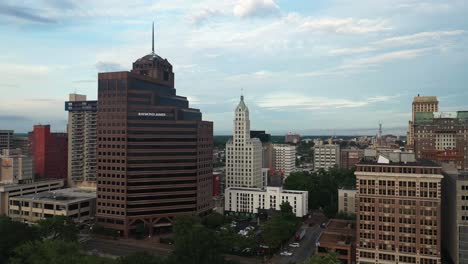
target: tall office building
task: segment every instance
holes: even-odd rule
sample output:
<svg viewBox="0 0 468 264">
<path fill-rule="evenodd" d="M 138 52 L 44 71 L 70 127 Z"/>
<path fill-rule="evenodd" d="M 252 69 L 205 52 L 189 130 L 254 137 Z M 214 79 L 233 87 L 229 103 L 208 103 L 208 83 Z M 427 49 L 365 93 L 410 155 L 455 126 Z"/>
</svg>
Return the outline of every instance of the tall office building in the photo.
<svg viewBox="0 0 468 264">
<path fill-rule="evenodd" d="M 329 144 L 325 145 L 313 146 L 314 154 L 314 169 L 323 169 L 327 170 L 328 169 L 336 166 L 340 166 L 340 146 L 338 145 Z"/>
<path fill-rule="evenodd" d="M 273 157 L 274 169 L 281 172 L 284 176 L 284 180 L 294 171 L 296 162 L 296 147 L 292 145 L 286 144 L 273 144 Z"/>
<path fill-rule="evenodd" d="M 441 181 L 443 177 L 440 166 L 431 161 L 425 160 L 417 161 L 414 157 L 414 153 L 391 153 L 386 156 L 380 155 L 377 161 L 362 161 L 356 165 L 356 177 L 357 243 L 356 263 L 402 263 L 437 264 L 441 263 Z"/>
<path fill-rule="evenodd" d="M 414 124 L 415 116 L 417 112 L 430 112 L 428 113 L 434 112 L 438 112 L 438 100 L 436 96 L 420 96 L 418 93 L 418 96 L 414 97 L 414 99 L 412 105 L 412 118 L 409 122 L 409 125 L 407 135 L 407 147 L 412 148 L 410 149 L 414 148 Z"/>
<path fill-rule="evenodd" d="M 69 101 L 65 102 L 65 110 L 68 111 L 68 124 L 67 128 L 68 136 L 68 176 L 67 181 L 69 187 L 96 187 L 97 165 L 96 153 L 97 151 L 97 101 L 86 101 L 86 95 L 70 94 Z"/>
<path fill-rule="evenodd" d="M 233 187 L 250 187 L 263 188 L 262 171 L 262 142 L 257 138 L 250 138 L 250 126 L 249 111 L 244 102 L 244 98 L 242 95 L 240 101 L 235 111 L 233 138 L 226 143 L 226 188 Z"/>
<path fill-rule="evenodd" d="M 415 114 L 414 127 L 415 152 L 417 158 L 429 159 L 438 163 L 447 162 L 456 164 L 458 169 L 468 169 L 468 111 L 459 111 L 457 112 L 439 112 L 429 113 L 419 112 Z"/>
<path fill-rule="evenodd" d="M 61 178 L 65 179 L 67 176 L 67 161 L 68 154 L 67 149 L 68 145 L 67 140 L 67 133 L 51 133 L 50 129 L 50 125 L 35 125 L 32 132 L 29 135 L 32 156 L 34 160 L 34 179 L 56 179 Z"/>
<path fill-rule="evenodd" d="M 264 131 L 255 130 L 251 130 L 250 133 L 250 138 L 257 138 L 261 141 L 262 145 L 262 167 L 265 168 L 272 168 L 274 167 L 273 160 L 273 145 L 271 139 L 271 135 L 267 133 Z"/>
<path fill-rule="evenodd" d="M 206 214 L 213 206 L 212 192 L 213 154 L 213 122 L 202 121 L 202 113 L 197 109 L 190 108 L 186 97 L 178 96 L 174 87 L 174 75 L 171 63 L 154 53 L 154 41 L 153 51 L 148 55 L 136 60 L 131 71 L 98 73 L 98 116 L 97 129 L 98 138 L 97 215 L 97 222 L 105 227 L 120 231 L 123 236 L 130 236 L 138 226 L 145 226 L 151 235 L 155 228 L 171 225 L 176 216 L 185 215 Z"/>
<path fill-rule="evenodd" d="M 0 152 L 4 149 L 10 149 L 13 147 L 13 143 L 14 131 L 12 130 L 0 130 Z"/>
<path fill-rule="evenodd" d="M 468 263 L 468 171 L 460 171 L 452 164 L 442 164 L 444 177 L 443 182 L 443 193 L 442 197 L 443 201 L 443 225 L 442 236 L 444 257 L 447 261 L 447 263 Z"/>
</svg>

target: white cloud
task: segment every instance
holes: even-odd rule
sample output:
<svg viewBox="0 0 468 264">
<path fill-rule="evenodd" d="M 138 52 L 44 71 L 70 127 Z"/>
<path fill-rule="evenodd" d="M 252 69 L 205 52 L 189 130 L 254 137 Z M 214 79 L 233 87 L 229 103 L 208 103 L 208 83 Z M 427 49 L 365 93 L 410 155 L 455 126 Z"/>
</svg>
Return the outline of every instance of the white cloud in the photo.
<svg viewBox="0 0 468 264">
<path fill-rule="evenodd" d="M 253 79 L 258 80 L 270 78 L 274 76 L 274 75 L 272 72 L 264 70 L 260 70 L 252 73 L 248 73 L 233 75 L 226 78 L 228 80 L 234 81 L 249 80 L 249 79 L 252 80 Z"/>
<path fill-rule="evenodd" d="M 354 54 L 365 53 L 376 50 L 376 48 L 370 47 L 359 47 L 355 48 L 348 48 L 334 49 L 329 51 L 330 54 L 335 55 L 350 55 Z"/>
<path fill-rule="evenodd" d="M 0 71 L 3 75 L 7 77 L 16 76 L 25 76 L 29 77 L 46 76 L 50 71 L 50 66 L 40 65 L 18 64 L 0 64 Z"/>
<path fill-rule="evenodd" d="M 331 33 L 344 34 L 362 34 L 376 32 L 387 31 L 392 29 L 387 20 L 377 19 L 378 20 L 370 19 L 342 18 L 311 18 L 306 19 L 304 23 L 300 27 L 301 30 L 312 31 L 319 31 Z"/>
<path fill-rule="evenodd" d="M 463 30 L 453 30 L 451 31 L 441 31 L 423 32 L 415 33 L 415 34 L 399 36 L 387 38 L 380 41 L 373 43 L 378 46 L 398 46 L 413 45 L 418 44 L 425 43 L 429 41 L 442 41 L 446 38 L 451 37 L 462 35 L 467 32 Z"/>
<path fill-rule="evenodd" d="M 191 22 L 194 24 L 199 25 L 206 21 L 207 20 L 214 17 L 225 15 L 226 13 L 221 10 L 208 8 L 203 8 L 203 9 L 199 11 L 191 16 L 190 17 Z"/>
<path fill-rule="evenodd" d="M 235 6 L 233 12 L 235 16 L 240 17 L 260 17 L 274 15 L 278 15 L 280 11 L 279 7 L 274 0 L 240 0 Z"/>
<path fill-rule="evenodd" d="M 278 93 L 276 94 L 268 95 L 258 101 L 257 102 L 258 106 L 269 109 L 293 109 L 314 110 L 335 108 L 333 109 L 362 107 L 379 102 L 387 102 L 400 96 L 377 96 L 362 100 L 355 100 L 335 98 L 317 97 L 306 96 L 302 94 L 282 93 Z"/>
</svg>

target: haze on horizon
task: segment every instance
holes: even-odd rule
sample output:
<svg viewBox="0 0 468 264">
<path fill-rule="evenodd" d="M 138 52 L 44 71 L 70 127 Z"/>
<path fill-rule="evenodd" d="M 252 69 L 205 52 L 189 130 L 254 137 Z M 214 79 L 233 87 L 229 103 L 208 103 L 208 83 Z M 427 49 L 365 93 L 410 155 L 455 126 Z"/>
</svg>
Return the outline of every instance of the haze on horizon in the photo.
<svg viewBox="0 0 468 264">
<path fill-rule="evenodd" d="M 441 111 L 468 110 L 467 95 L 468 69 L 468 4 L 462 0 L 363 0 L 358 2 L 349 0 L 316 1 L 260 0 L 225 0 L 119 1 L 63 0 L 19 1 L 8 0 L 0 2 L 0 31 L 2 35 L 0 62 L 0 129 L 13 129 L 19 133 L 30 131 L 35 123 L 50 124 L 55 131 L 65 131 L 66 119 L 64 105 L 69 93 L 75 92 L 88 95 L 88 99 L 97 99 L 97 72 L 129 70 L 133 61 L 151 51 L 151 22 L 155 20 L 156 34 L 156 53 L 170 61 L 174 67 L 177 93 L 189 98 L 191 106 L 202 110 L 205 120 L 214 121 L 216 135 L 230 135 L 232 128 L 233 112 L 242 90 L 250 112 L 252 128 L 278 135 L 291 131 L 306 134 L 375 134 L 379 123 L 383 123 L 385 133 L 404 134 L 411 115 L 411 101 L 416 94 L 438 96 Z"/>
</svg>

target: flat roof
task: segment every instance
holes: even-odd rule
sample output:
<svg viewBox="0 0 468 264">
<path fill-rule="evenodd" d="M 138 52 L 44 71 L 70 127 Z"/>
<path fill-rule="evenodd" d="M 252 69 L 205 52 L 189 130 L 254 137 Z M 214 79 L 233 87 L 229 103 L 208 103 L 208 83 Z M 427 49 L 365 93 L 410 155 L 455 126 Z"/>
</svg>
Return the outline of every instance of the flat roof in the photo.
<svg viewBox="0 0 468 264">
<path fill-rule="evenodd" d="M 49 179 L 47 180 L 43 180 L 30 183 L 0 183 L 0 187 L 8 187 L 27 188 L 33 186 L 41 185 L 45 184 L 49 184 L 61 182 L 63 183 L 64 181 L 64 179 Z"/>
<path fill-rule="evenodd" d="M 421 159 L 423 160 L 418 160 L 414 162 L 398 162 L 380 163 L 376 162 L 378 161 L 361 160 L 361 161 L 356 164 L 358 165 L 372 165 L 391 166 L 414 167 L 416 166 L 419 167 L 441 167 L 441 166 L 434 162 L 430 160 Z"/>
<path fill-rule="evenodd" d="M 30 200 L 59 203 L 69 204 L 70 203 L 85 201 L 91 199 L 96 199 L 96 193 L 94 189 L 88 188 L 67 188 L 65 189 L 61 189 L 33 194 L 25 195 L 17 197 L 12 197 L 12 199 L 26 200 Z"/>
<path fill-rule="evenodd" d="M 437 97 L 435 96 L 418 96 L 414 97 L 414 102 L 438 102 Z"/>
<path fill-rule="evenodd" d="M 352 240 L 353 240 L 351 235 L 347 234 L 330 233 L 324 232 L 321 236 L 319 242 L 322 245 L 328 244 L 332 244 L 346 246 L 351 246 Z"/>
</svg>

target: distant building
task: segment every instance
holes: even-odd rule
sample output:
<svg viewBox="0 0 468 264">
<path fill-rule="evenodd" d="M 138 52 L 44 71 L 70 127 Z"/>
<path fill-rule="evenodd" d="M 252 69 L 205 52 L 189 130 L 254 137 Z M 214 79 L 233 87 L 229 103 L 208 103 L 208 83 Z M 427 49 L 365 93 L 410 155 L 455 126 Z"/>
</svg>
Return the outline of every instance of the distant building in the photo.
<svg viewBox="0 0 468 264">
<path fill-rule="evenodd" d="M 314 153 L 314 169 L 316 170 L 321 169 L 325 169 L 326 170 L 333 167 L 338 166 L 340 166 L 340 146 L 338 145 L 332 145 L 328 144 L 328 145 L 315 146 L 313 147 Z"/>
<path fill-rule="evenodd" d="M 68 158 L 67 146 L 68 146 L 66 133 L 51 133 L 50 129 L 50 125 L 35 125 L 31 134 L 30 132 L 30 139 L 32 151 L 32 156 L 34 160 L 34 175 L 35 179 L 46 179 L 61 178 L 65 179 L 67 176 L 67 166 Z"/>
<path fill-rule="evenodd" d="M 94 189 L 74 188 L 70 188 L 66 189 L 63 189 L 19 196 L 10 198 L 9 205 L 9 217 L 16 220 L 22 220 L 28 223 L 33 223 L 43 219 L 50 218 L 54 216 L 67 216 L 77 223 L 81 223 L 89 221 L 94 218 L 96 203 L 96 193 Z"/>
<path fill-rule="evenodd" d="M 15 135 L 13 139 L 13 144 L 12 149 L 20 149 L 22 155 L 31 156 L 31 151 L 29 138 L 26 136 L 17 136 Z"/>
<path fill-rule="evenodd" d="M 2 153 L 0 153 L 0 183 L 19 183 L 32 182 L 33 178 L 33 161 L 31 157 L 21 154 L 21 149 L 3 149 Z"/>
<path fill-rule="evenodd" d="M 262 144 L 262 167 L 265 168 L 273 168 L 274 164 L 273 163 L 273 145 L 271 141 L 271 135 L 267 133 L 264 131 L 251 130 L 250 133 L 250 138 L 259 138 Z"/>
<path fill-rule="evenodd" d="M 13 146 L 14 131 L 12 130 L 0 130 L 0 152 L 4 149 L 11 149 Z"/>
<path fill-rule="evenodd" d="M 8 214 L 9 210 L 9 200 L 11 197 L 15 197 L 24 195 L 33 194 L 60 189 L 64 186 L 64 179 L 56 179 L 54 180 L 47 180 L 21 184 L 19 183 L 0 183 L 0 216 Z"/>
<path fill-rule="evenodd" d="M 409 124 L 407 136 L 407 141 L 406 143 L 408 148 L 413 149 L 414 147 L 414 127 L 413 127 L 415 119 L 415 116 L 417 112 L 422 112 L 427 113 L 438 112 L 438 100 L 436 96 L 419 96 L 419 93 L 418 96 L 414 97 L 414 99 L 412 105 L 412 118 L 409 122 Z"/>
<path fill-rule="evenodd" d="M 87 101 L 85 95 L 73 94 L 69 94 L 69 101 L 65 102 L 65 110 L 68 111 L 68 124 L 67 128 L 68 136 L 68 186 L 88 187 L 92 187 L 96 188 L 97 166 L 97 111 L 98 101 Z"/>
<path fill-rule="evenodd" d="M 234 130 L 233 137 L 226 144 L 226 187 L 238 187 L 261 188 L 264 186 L 262 176 L 262 144 L 259 138 L 250 138 L 250 126 L 249 111 L 244 101 L 244 97 L 242 95 L 240 101 L 235 111 L 234 124 Z"/>
<path fill-rule="evenodd" d="M 273 187 L 269 186 L 263 189 L 261 188 L 245 188 L 233 187 L 225 189 L 225 211 L 235 213 L 257 214 L 259 209 L 269 209 L 280 210 L 280 206 L 282 202 L 289 202 L 289 203 L 293 209 L 293 213 L 298 217 L 304 217 L 308 212 L 308 191 L 300 191 L 284 190 L 280 187 Z"/>
<path fill-rule="evenodd" d="M 437 264 L 441 263 L 441 181 L 443 177 L 441 173 L 441 167 L 432 161 L 424 160 L 417 161 L 412 153 L 395 153 L 390 156 L 381 155 L 376 161 L 362 161 L 356 165 L 356 174 L 357 243 L 356 263 L 432 263 Z"/>
<path fill-rule="evenodd" d="M 453 164 L 443 164 L 443 173 L 444 175 L 442 192 L 443 216 L 442 244 L 445 255 L 445 259 L 450 263 L 468 263 L 468 194 L 468 171 L 458 171 Z"/>
<path fill-rule="evenodd" d="M 300 142 L 301 140 L 301 136 L 298 134 L 288 133 L 285 137 L 284 143 L 288 144 L 289 143 L 296 144 Z"/>
<path fill-rule="evenodd" d="M 459 111 L 457 112 L 438 112 L 430 113 L 418 112 L 415 114 L 414 127 L 414 147 L 417 159 L 429 159 L 438 163 L 447 162 L 451 162 L 456 164 L 458 169 L 468 169 L 468 111 Z"/>
<path fill-rule="evenodd" d="M 356 190 L 357 189 L 353 188 L 345 187 L 347 188 L 342 188 L 338 189 L 338 212 L 342 213 L 351 214 L 356 214 L 356 201 L 355 203 Z"/>
<path fill-rule="evenodd" d="M 294 171 L 296 162 L 296 148 L 294 145 L 284 144 L 273 144 L 273 159 L 274 167 L 273 165 L 274 170 L 279 171 L 283 173 L 285 179 Z"/>
<path fill-rule="evenodd" d="M 356 225 L 355 221 L 344 220 L 334 219 L 330 219 L 325 228 L 325 229 L 319 237 L 317 247 L 317 251 L 319 256 L 327 256 L 329 252 L 333 251 L 337 253 L 337 258 L 344 264 L 348 264 L 355 263 L 356 235 Z"/>
<path fill-rule="evenodd" d="M 360 149 L 341 149 L 340 152 L 340 167 L 342 168 L 349 169 L 354 168 L 357 163 L 364 157 L 364 150 Z"/>
</svg>

